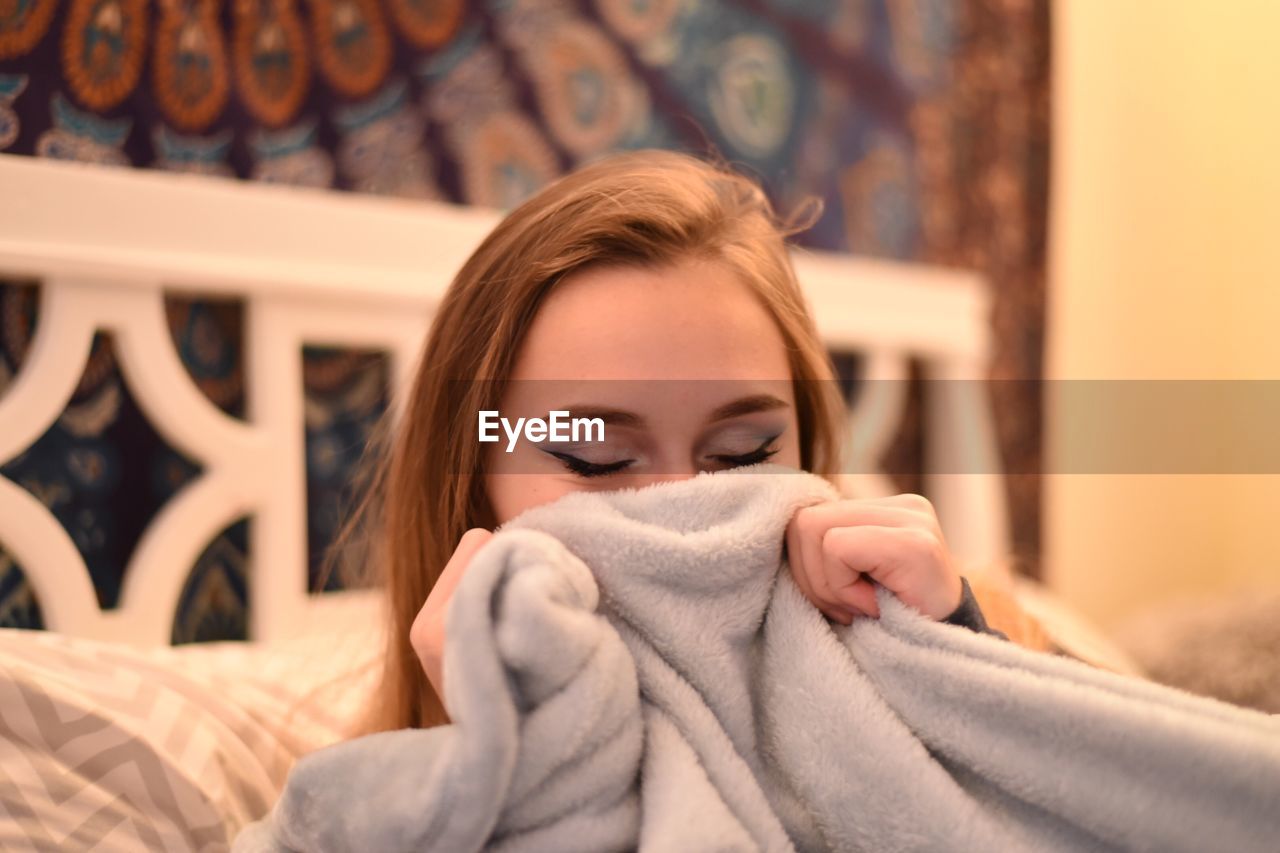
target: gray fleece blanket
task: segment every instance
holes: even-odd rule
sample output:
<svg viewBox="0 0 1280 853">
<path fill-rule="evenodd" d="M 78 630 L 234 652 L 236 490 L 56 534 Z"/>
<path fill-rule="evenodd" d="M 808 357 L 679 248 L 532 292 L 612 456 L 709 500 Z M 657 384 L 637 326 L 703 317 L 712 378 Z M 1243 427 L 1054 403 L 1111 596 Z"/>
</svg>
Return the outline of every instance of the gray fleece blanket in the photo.
<svg viewBox="0 0 1280 853">
<path fill-rule="evenodd" d="M 1000 639 L 928 620 L 881 592 L 882 618 L 833 627 L 801 595 L 784 566 L 783 529 L 796 508 L 834 497 L 830 485 L 811 475 L 762 465 L 638 490 L 574 494 L 511 521 L 476 557 L 457 590 L 447 620 L 446 689 L 451 726 L 377 734 L 326 748 L 301 759 L 273 811 L 238 837 L 235 851 L 549 851 L 1036 850 L 1280 850 L 1280 717 L 1270 717 L 1017 647 Z"/>
</svg>

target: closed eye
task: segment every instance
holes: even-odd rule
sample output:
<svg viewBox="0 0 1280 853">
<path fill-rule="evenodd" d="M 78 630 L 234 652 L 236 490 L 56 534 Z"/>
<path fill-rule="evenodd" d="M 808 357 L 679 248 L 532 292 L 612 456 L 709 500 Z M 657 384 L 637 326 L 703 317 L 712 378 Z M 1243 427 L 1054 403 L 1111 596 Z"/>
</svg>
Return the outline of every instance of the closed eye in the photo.
<svg viewBox="0 0 1280 853">
<path fill-rule="evenodd" d="M 770 445 L 778 438 L 780 434 L 768 437 L 760 446 L 746 454 L 710 454 L 707 458 L 731 467 L 740 467 L 764 462 L 779 452 L 780 448 L 775 447 L 770 450 Z"/>
<path fill-rule="evenodd" d="M 621 471 L 633 464 L 635 459 L 625 459 L 607 463 L 594 463 L 563 452 L 545 449 L 542 451 L 559 460 L 568 470 L 582 477 L 593 477 L 604 476 Z"/>
</svg>

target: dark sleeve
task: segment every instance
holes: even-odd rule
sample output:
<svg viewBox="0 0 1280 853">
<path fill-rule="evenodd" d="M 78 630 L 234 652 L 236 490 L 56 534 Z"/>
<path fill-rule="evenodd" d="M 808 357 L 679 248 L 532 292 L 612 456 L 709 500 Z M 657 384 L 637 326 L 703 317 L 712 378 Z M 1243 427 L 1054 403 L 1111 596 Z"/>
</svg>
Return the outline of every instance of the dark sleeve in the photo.
<svg viewBox="0 0 1280 853">
<path fill-rule="evenodd" d="M 964 627 L 979 633 L 984 633 L 1007 640 L 1007 635 L 989 626 L 982 613 L 968 581 L 962 577 L 962 598 L 958 608 L 942 621 L 945 623 Z"/>
</svg>

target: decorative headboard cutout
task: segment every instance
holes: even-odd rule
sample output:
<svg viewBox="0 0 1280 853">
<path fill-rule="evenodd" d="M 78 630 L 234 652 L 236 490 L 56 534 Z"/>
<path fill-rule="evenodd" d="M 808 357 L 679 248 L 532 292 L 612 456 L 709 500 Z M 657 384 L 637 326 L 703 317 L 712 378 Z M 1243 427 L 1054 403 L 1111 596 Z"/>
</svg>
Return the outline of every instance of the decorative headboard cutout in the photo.
<svg viewBox="0 0 1280 853">
<path fill-rule="evenodd" d="M 192 565 L 214 536 L 241 518 L 249 518 L 249 635 L 257 640 L 284 637 L 326 620 L 370 592 L 308 593 L 308 547 L 302 354 L 306 347 L 344 347 L 384 352 L 391 389 L 406 387 L 433 309 L 456 270 L 498 219 L 497 213 L 438 204 L 402 202 L 150 172 L 111 170 L 0 155 L 0 180 L 9 201 L 0 211 L 0 278 L 29 278 L 41 284 L 40 318 L 28 357 L 0 399 L 0 466 L 22 453 L 61 415 L 81 378 L 96 332 L 110 332 L 127 386 L 159 435 L 203 470 L 158 511 L 129 559 L 117 608 L 102 611 L 82 558 L 70 536 L 35 495 L 0 476 L 0 543 L 27 573 L 47 627 L 76 634 L 150 645 L 170 643 L 175 609 Z M 988 361 L 988 297 L 983 281 L 969 273 L 832 255 L 798 252 L 795 264 L 825 341 L 832 350 L 860 353 L 867 382 L 856 396 L 850 450 L 849 488 L 860 494 L 888 493 L 893 485 L 873 468 L 901 417 L 907 365 L 916 359 L 931 379 L 981 379 Z M 934 382 L 927 387 L 925 485 L 954 552 L 973 561 L 999 558 L 1007 548 L 1007 519 L 989 407 L 975 382 Z M 230 416 L 201 393 L 177 355 L 165 316 L 166 292 L 235 298 L 244 306 L 245 418 Z"/>
</svg>

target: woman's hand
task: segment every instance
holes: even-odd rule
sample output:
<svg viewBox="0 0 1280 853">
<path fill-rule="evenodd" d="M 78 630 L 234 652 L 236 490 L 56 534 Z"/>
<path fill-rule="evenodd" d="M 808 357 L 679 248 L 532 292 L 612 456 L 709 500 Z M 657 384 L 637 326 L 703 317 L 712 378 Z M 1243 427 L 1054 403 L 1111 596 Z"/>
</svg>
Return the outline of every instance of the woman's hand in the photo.
<svg viewBox="0 0 1280 853">
<path fill-rule="evenodd" d="M 947 548 L 935 512 L 927 499 L 913 493 L 884 498 L 834 501 L 803 508 L 794 515 L 787 528 L 786 541 L 789 562 L 795 581 L 807 598 L 831 620 L 849 625 L 854 615 L 880 616 L 873 581 L 890 590 L 902 601 L 934 620 L 944 620 L 960 606 L 962 595 L 961 577 Z"/>
<path fill-rule="evenodd" d="M 410 628 L 410 642 L 420 661 L 423 669 L 436 694 L 443 700 L 443 654 L 445 638 L 445 615 L 454 590 L 476 552 L 493 537 L 493 532 L 482 528 L 474 528 L 467 531 L 462 537 Z"/>
</svg>

